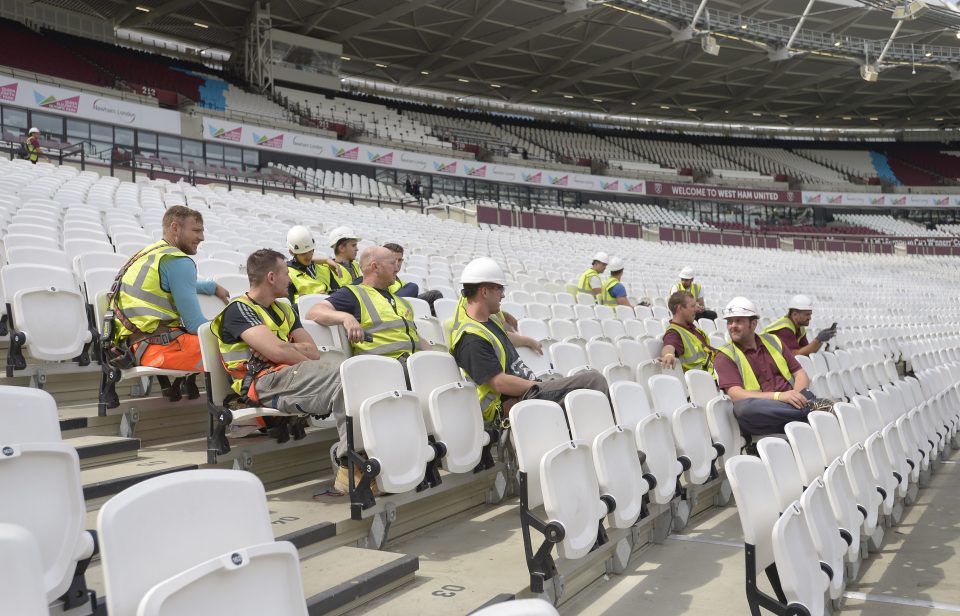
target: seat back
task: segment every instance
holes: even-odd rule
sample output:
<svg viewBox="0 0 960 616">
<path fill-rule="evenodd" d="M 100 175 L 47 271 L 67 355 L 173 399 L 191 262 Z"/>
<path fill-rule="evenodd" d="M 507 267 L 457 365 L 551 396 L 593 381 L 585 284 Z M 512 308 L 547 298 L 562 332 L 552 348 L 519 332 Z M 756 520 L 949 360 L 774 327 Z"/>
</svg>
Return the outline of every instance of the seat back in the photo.
<svg viewBox="0 0 960 616">
<path fill-rule="evenodd" d="M 539 599 L 520 599 L 506 601 L 472 612 L 472 616 L 559 616 L 557 610 L 549 602 Z"/>
<path fill-rule="evenodd" d="M 602 332 L 605 337 L 614 342 L 627 337 L 625 326 L 621 321 L 611 318 L 607 318 L 600 321 Z"/>
<path fill-rule="evenodd" d="M 446 444 L 447 453 L 442 462 L 449 472 L 469 472 L 480 462 L 483 432 L 482 414 L 476 388 L 472 383 L 464 382 L 454 359 L 450 354 L 438 352 L 419 352 L 409 356 L 407 365 L 412 389 L 418 396 L 427 432 Z"/>
<path fill-rule="evenodd" d="M 514 405 L 509 412 L 511 427 L 511 436 L 517 456 L 518 469 L 527 474 L 528 498 L 528 505 L 531 509 L 543 504 L 543 491 L 541 486 L 540 461 L 548 451 L 571 440 L 563 410 L 557 403 L 541 400 L 524 400 Z"/>
<path fill-rule="evenodd" d="M 866 451 L 862 444 L 858 443 L 845 451 L 842 456 L 843 461 L 846 468 L 851 487 L 858 504 L 866 509 L 865 529 L 868 534 L 872 532 L 878 522 L 879 510 L 883 499 L 877 489 L 877 483 L 872 473 Z"/>
<path fill-rule="evenodd" d="M 640 421 L 654 413 L 649 403 L 649 399 L 644 386 L 632 381 L 626 381 L 612 383 L 609 388 L 616 423 L 633 430 Z"/>
<path fill-rule="evenodd" d="M 834 407 L 834 412 L 840 426 L 846 447 L 850 447 L 857 443 L 864 444 L 870 433 L 867 428 L 863 414 L 858 406 L 850 403 L 837 403 Z M 861 395 L 854 398 L 859 398 L 863 399 Z"/>
<path fill-rule="evenodd" d="M 859 540 L 865 517 L 858 509 L 856 498 L 844 463 L 842 458 L 833 461 L 827 468 L 823 475 L 823 483 L 825 484 L 834 515 L 837 520 L 839 527 L 848 531 L 859 548 Z"/>
<path fill-rule="evenodd" d="M 438 319 L 441 323 L 445 323 L 448 319 L 452 319 L 455 315 L 457 300 L 445 298 L 439 298 L 434 303 L 434 308 Z"/>
<path fill-rule="evenodd" d="M 809 424 L 798 422 L 791 422 L 786 425 L 785 430 L 786 435 L 794 454 L 797 467 L 804 485 L 808 486 L 818 477 L 822 475 L 827 465 L 814 430 Z"/>
<path fill-rule="evenodd" d="M 207 389 L 208 400 L 217 406 L 221 406 L 225 398 L 232 393 L 231 387 L 233 380 L 225 368 L 221 360 L 219 347 L 217 339 L 210 328 L 210 323 L 203 323 L 198 330 L 198 335 L 204 369 L 209 378 Z"/>
<path fill-rule="evenodd" d="M 833 414 L 822 411 L 815 411 L 807 415 L 808 422 L 814 430 L 825 462 L 829 462 L 843 455 L 847 447 L 837 418 Z"/>
<path fill-rule="evenodd" d="M 662 414 L 672 418 L 678 410 L 688 405 L 682 383 L 673 375 L 658 374 L 650 377 L 648 383 L 653 400 L 655 409 Z"/>
<path fill-rule="evenodd" d="M 805 513 L 812 540 L 820 559 L 830 565 L 835 574 L 831 584 L 831 598 L 838 600 L 842 593 L 844 584 L 844 572 L 843 560 L 847 556 L 849 547 L 839 532 L 839 525 L 832 509 L 825 485 L 822 478 L 818 478 L 805 489 L 800 499 L 801 507 Z M 859 558 L 859 554 L 850 554 L 850 558 Z"/>
<path fill-rule="evenodd" d="M 726 462 L 725 469 L 737 506 L 745 543 L 755 547 L 756 570 L 747 574 L 761 572 L 774 562 L 774 557 L 771 538 L 773 528 L 779 516 L 778 500 L 766 466 L 760 459 L 752 456 L 737 455 Z"/>
<path fill-rule="evenodd" d="M 604 334 L 600 322 L 594 319 L 581 319 L 576 320 L 576 326 L 579 333 L 580 337 L 587 341 L 597 338 L 603 338 Z"/>
<path fill-rule="evenodd" d="M 49 443 L 62 441 L 56 402 L 52 395 L 43 390 L 18 386 L 2 385 L 0 389 L 0 423 L 3 427 L 0 433 L 0 439 L 6 443 Z"/>
<path fill-rule="evenodd" d="M 635 373 L 637 367 L 641 362 L 652 359 L 649 355 L 644 345 L 637 341 L 629 338 L 623 338 L 616 341 L 616 345 L 621 362 L 629 368 Z"/>
<path fill-rule="evenodd" d="M 760 440 L 757 445 L 758 452 L 761 459 L 766 465 L 777 496 L 780 511 L 785 511 L 791 503 L 800 498 L 804 487 L 793 451 L 789 443 L 781 438 L 767 437 Z"/>
<path fill-rule="evenodd" d="M 299 610 L 290 612 L 292 596 L 304 597 L 297 568 L 278 571 L 289 576 L 249 577 L 242 567 L 223 563 L 223 559 L 248 559 L 244 548 L 275 543 L 263 485 L 254 474 L 218 469 L 203 469 L 170 474 L 149 479 L 123 491 L 103 505 L 98 516 L 102 563 L 108 610 L 114 614 L 136 614 L 140 605 L 159 584 L 216 558 L 221 582 L 209 588 L 222 591 L 206 597 L 188 594 L 183 600 L 189 605 L 206 598 L 204 605 L 215 604 L 232 613 L 258 614 L 254 606 L 266 613 L 282 610 L 286 613 L 306 615 L 305 603 L 301 603 Z M 230 515 L 198 516 L 198 511 L 227 511 Z M 249 573 L 264 574 L 257 566 Z M 145 523 L 152 529 L 143 533 Z"/>
<path fill-rule="evenodd" d="M 0 523 L 0 551 L 4 556 L 4 565 L 0 567 L 0 613 L 19 616 L 45 616 L 49 613 L 45 589 L 43 585 L 43 569 L 39 547 L 36 540 L 25 528 L 12 524 Z"/>
<path fill-rule="evenodd" d="M 691 402 L 696 405 L 705 408 L 713 400 L 721 395 L 714 377 L 709 373 L 705 371 L 696 369 L 685 372 L 684 375 Z"/>
<path fill-rule="evenodd" d="M 594 369 L 601 370 L 609 366 L 614 366 L 621 365 L 620 359 L 616 348 L 612 343 L 601 340 L 594 340 L 587 343 L 586 350 L 589 365 Z M 628 374 L 628 378 L 632 375 Z"/>
<path fill-rule="evenodd" d="M 774 524 L 772 536 L 773 552 L 784 593 L 789 604 L 806 606 L 809 616 L 821 616 L 824 612 L 824 594 L 831 580 L 820 567 L 820 562 L 806 520 L 806 515 L 799 502 L 793 502 Z"/>
<path fill-rule="evenodd" d="M 83 529 L 86 511 L 80 475 L 79 458 L 75 447 L 59 442 L 39 442 L 19 444 L 4 437 L 0 437 L 3 454 L 0 458 L 0 493 L 8 496 L 0 500 L 0 520 L 25 528 L 38 543 L 43 570 L 43 586 L 48 602 L 60 597 L 70 586 L 77 561 L 93 554 L 93 539 Z M 15 498 L 9 495 L 23 495 Z"/>
<path fill-rule="evenodd" d="M 75 288 L 75 284 L 71 282 L 67 287 L 49 286 L 18 290 L 14 293 L 12 305 L 17 328 L 26 334 L 26 347 L 33 358 L 49 361 L 61 361 L 73 359 L 79 355 L 87 342 L 91 340 L 85 306 L 85 300 Z"/>
<path fill-rule="evenodd" d="M 613 496 L 616 506 L 607 518 L 611 527 L 622 528 L 631 526 L 638 518 L 643 506 L 643 497 L 647 490 L 647 483 L 638 479 L 644 474 L 637 452 L 634 431 L 615 425 L 609 402 L 603 393 L 591 390 L 577 390 L 566 394 L 565 403 L 567 416 L 573 438 L 589 443 L 601 492 Z"/>
<path fill-rule="evenodd" d="M 576 344 L 568 343 L 556 343 L 551 346 L 550 350 L 555 370 L 563 376 L 568 376 L 572 373 L 584 368 L 588 366 L 588 360 L 585 350 Z"/>
</svg>

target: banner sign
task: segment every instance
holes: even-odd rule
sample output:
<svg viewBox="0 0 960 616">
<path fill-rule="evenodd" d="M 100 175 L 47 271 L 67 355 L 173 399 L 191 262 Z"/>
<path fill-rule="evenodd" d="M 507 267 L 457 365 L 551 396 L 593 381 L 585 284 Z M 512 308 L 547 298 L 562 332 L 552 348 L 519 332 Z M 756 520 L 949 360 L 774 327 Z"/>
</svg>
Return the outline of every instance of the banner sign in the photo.
<svg viewBox="0 0 960 616">
<path fill-rule="evenodd" d="M 645 181 L 559 171 L 541 170 L 525 167 L 488 163 L 349 142 L 247 125 L 208 117 L 203 117 L 203 140 L 228 142 L 232 145 L 277 151 L 329 160 L 344 160 L 408 171 L 542 187 L 624 195 L 645 195 Z"/>
<path fill-rule="evenodd" d="M 0 101 L 21 107 L 90 121 L 178 135 L 182 132 L 181 117 L 179 112 L 89 93 L 72 91 L 48 85 L 0 76 Z"/>
<path fill-rule="evenodd" d="M 903 207 L 907 208 L 924 207 L 960 207 L 960 195 L 912 194 L 849 193 L 827 192 L 803 191 L 803 203 L 810 205 L 869 207 Z"/>
<path fill-rule="evenodd" d="M 778 204 L 783 205 L 799 205 L 801 195 L 799 191 L 789 191 L 770 189 L 743 188 L 719 186 L 648 181 L 648 195 L 667 198 L 718 201 L 732 201 L 744 203 Z"/>
</svg>

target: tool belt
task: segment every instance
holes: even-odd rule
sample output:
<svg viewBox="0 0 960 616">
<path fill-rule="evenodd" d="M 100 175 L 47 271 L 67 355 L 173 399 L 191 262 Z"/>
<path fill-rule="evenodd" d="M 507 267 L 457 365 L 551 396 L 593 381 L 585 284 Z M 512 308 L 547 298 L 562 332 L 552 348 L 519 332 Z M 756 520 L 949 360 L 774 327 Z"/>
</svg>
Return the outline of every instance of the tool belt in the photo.
<svg viewBox="0 0 960 616">
<path fill-rule="evenodd" d="M 266 374 L 282 369 L 285 365 L 277 365 L 252 357 L 247 363 L 247 371 L 241 382 L 240 394 L 231 391 L 223 400 L 223 406 L 234 410 L 259 405 L 259 400 L 254 391 L 254 386 L 256 379 Z"/>
<path fill-rule="evenodd" d="M 138 332 L 123 340 L 115 342 L 113 338 L 113 319 L 109 316 L 104 319 L 103 336 L 101 343 L 105 359 L 110 365 L 120 369 L 129 369 L 139 365 L 142 357 L 150 344 L 161 345 L 167 345 L 187 332 L 179 328 L 170 328 L 161 325 L 155 331 L 150 333 Z"/>
</svg>

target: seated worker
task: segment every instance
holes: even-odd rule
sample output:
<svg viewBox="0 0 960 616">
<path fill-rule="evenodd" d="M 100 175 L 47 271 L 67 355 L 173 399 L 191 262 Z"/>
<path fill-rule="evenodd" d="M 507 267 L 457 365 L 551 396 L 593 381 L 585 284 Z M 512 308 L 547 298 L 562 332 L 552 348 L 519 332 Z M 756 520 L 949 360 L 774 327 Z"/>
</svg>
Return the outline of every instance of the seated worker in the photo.
<svg viewBox="0 0 960 616">
<path fill-rule="evenodd" d="M 606 252 L 597 252 L 593 257 L 591 265 L 579 278 L 576 290 L 579 293 L 583 293 L 595 296 L 595 300 L 599 301 L 602 290 L 602 281 L 600 276 L 605 270 L 610 259 Z"/>
<path fill-rule="evenodd" d="M 795 355 L 802 355 L 807 356 L 818 351 L 822 346 L 836 335 L 836 328 L 820 330 L 812 342 L 808 342 L 806 334 L 806 328 L 809 324 L 813 314 L 813 304 L 810 298 L 804 295 L 796 295 L 791 298 L 786 316 L 782 317 L 765 328 L 762 333 L 776 335 L 783 345 Z"/>
<path fill-rule="evenodd" d="M 708 335 L 694 324 L 697 305 L 692 295 L 687 291 L 678 291 L 669 296 L 668 307 L 672 314 L 671 321 L 663 337 L 663 346 L 661 351 L 660 360 L 664 368 L 673 369 L 678 358 L 684 372 L 694 369 L 704 370 L 713 374 L 713 358 L 715 351 L 710 345 Z"/>
<path fill-rule="evenodd" d="M 389 291 L 398 297 L 415 297 L 425 301 L 429 304 L 432 315 L 436 316 L 434 308 L 434 302 L 438 299 L 442 298 L 442 294 L 438 291 L 432 290 L 425 291 L 421 294 L 417 284 L 410 282 L 404 283 L 397 277 L 394 282 L 389 286 Z M 387 243 L 382 246 L 393 252 L 396 259 L 397 272 L 402 268 L 404 257 L 404 248 L 398 244 L 394 243 Z"/>
<path fill-rule="evenodd" d="M 462 293 L 466 300 L 465 309 L 451 337 L 451 352 L 462 371 L 476 383 L 485 425 L 499 427 L 500 420 L 506 418 L 513 404 L 523 399 L 541 399 L 554 401 L 563 406 L 565 394 L 577 389 L 593 389 L 608 395 L 608 386 L 604 377 L 596 370 L 587 370 L 570 377 L 565 377 L 545 382 L 538 381 L 532 372 L 521 360 L 498 315 L 506 281 L 503 271 L 492 258 L 481 257 L 470 262 L 461 274 Z"/>
<path fill-rule="evenodd" d="M 217 338 L 222 361 L 233 379 L 232 388 L 244 404 L 251 403 L 278 409 L 285 412 L 326 416 L 332 413 L 345 415 L 338 366 L 323 360 L 315 342 L 302 326 L 296 312 L 291 306 L 277 300 L 286 296 L 290 281 L 284 255 L 271 249 L 261 249 L 248 256 L 246 268 L 250 287 L 248 292 L 233 299 L 211 324 L 211 331 Z M 291 431 L 295 439 L 304 437 L 305 416 L 260 420 L 280 442 L 288 441 Z"/>
<path fill-rule="evenodd" d="M 357 284 L 362 277 L 362 269 L 357 261 L 358 243 L 359 239 L 351 228 L 345 226 L 341 226 L 332 230 L 329 235 L 329 245 L 334 251 L 334 260 L 340 267 L 339 271 L 330 269 L 330 291 L 353 284 Z"/>
<path fill-rule="evenodd" d="M 734 402 L 734 414 L 744 435 L 751 436 L 782 433 L 786 424 L 795 421 L 805 422 L 810 411 L 830 409 L 831 401 L 818 399 L 808 390 L 809 378 L 790 351 L 783 346 L 778 338 L 771 334 L 756 334 L 758 315 L 752 302 L 744 297 L 735 297 L 726 306 L 724 314 L 731 343 L 718 349 L 714 365 L 719 386 Z"/>
<path fill-rule="evenodd" d="M 696 301 L 698 309 L 695 319 L 705 318 L 712 319 L 717 319 L 717 312 L 706 309 L 702 285 L 694 282 L 694 269 L 686 265 L 679 273 L 680 281 L 671 288 L 671 295 L 678 291 L 689 291 Z"/>
<path fill-rule="evenodd" d="M 131 258 L 121 269 L 114 282 L 107 307 L 113 315 L 114 346 L 113 357 L 125 367 L 142 366 L 174 370 L 202 371 L 203 367 L 197 330 L 206 321 L 196 294 L 216 295 L 226 304 L 229 300 L 229 292 L 212 280 L 198 280 L 196 264 L 189 256 L 196 254 L 199 245 L 204 239 L 203 217 L 196 211 L 180 205 L 167 208 L 162 220 L 163 239 L 146 247 Z"/>
<path fill-rule="evenodd" d="M 624 271 L 624 261 L 618 257 L 612 257 L 607 267 L 610 271 L 610 276 L 602 283 L 602 290 L 599 303 L 605 305 L 611 306 L 622 305 L 629 307 L 633 307 L 628 298 L 626 288 L 621 282 Z"/>
<path fill-rule="evenodd" d="M 287 263 L 290 282 L 287 297 L 292 304 L 296 304 L 301 295 L 328 293 L 331 285 L 330 280 L 331 272 L 340 272 L 340 267 L 334 260 L 327 258 L 314 259 L 315 245 L 311 231 L 305 226 L 298 225 L 291 228 L 287 234 L 287 247 L 291 257 Z M 320 267 L 321 263 L 327 267 Z"/>
</svg>

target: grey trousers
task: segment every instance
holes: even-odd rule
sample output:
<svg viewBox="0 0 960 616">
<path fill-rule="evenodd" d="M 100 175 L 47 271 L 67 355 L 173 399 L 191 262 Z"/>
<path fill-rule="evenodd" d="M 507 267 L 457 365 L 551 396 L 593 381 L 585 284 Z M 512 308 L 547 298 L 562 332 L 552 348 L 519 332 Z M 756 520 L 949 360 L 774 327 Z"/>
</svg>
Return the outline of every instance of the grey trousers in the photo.
<svg viewBox="0 0 960 616">
<path fill-rule="evenodd" d="M 587 370 L 568 377 L 563 377 L 539 383 L 526 394 L 522 399 L 531 399 L 550 400 L 564 406 L 564 398 L 569 392 L 580 389 L 587 389 L 599 391 L 609 398 L 608 383 L 601 373 L 595 370 Z"/>
<path fill-rule="evenodd" d="M 338 430 L 345 421 L 345 410 L 339 370 L 338 366 L 329 360 L 321 358 L 302 362 L 262 376 L 256 380 L 255 389 L 261 405 L 278 409 L 285 412 L 325 416 L 332 413 L 337 422 Z M 344 442 L 345 427 L 341 435 Z"/>
<path fill-rule="evenodd" d="M 743 434 L 751 436 L 783 433 L 786 425 L 794 421 L 807 422 L 807 416 L 815 407 L 809 404 L 801 409 L 796 408 L 788 403 L 776 400 L 756 398 L 747 398 L 734 403 L 733 411 Z M 814 395 L 806 389 L 801 392 L 811 401 L 816 400 Z"/>
</svg>

